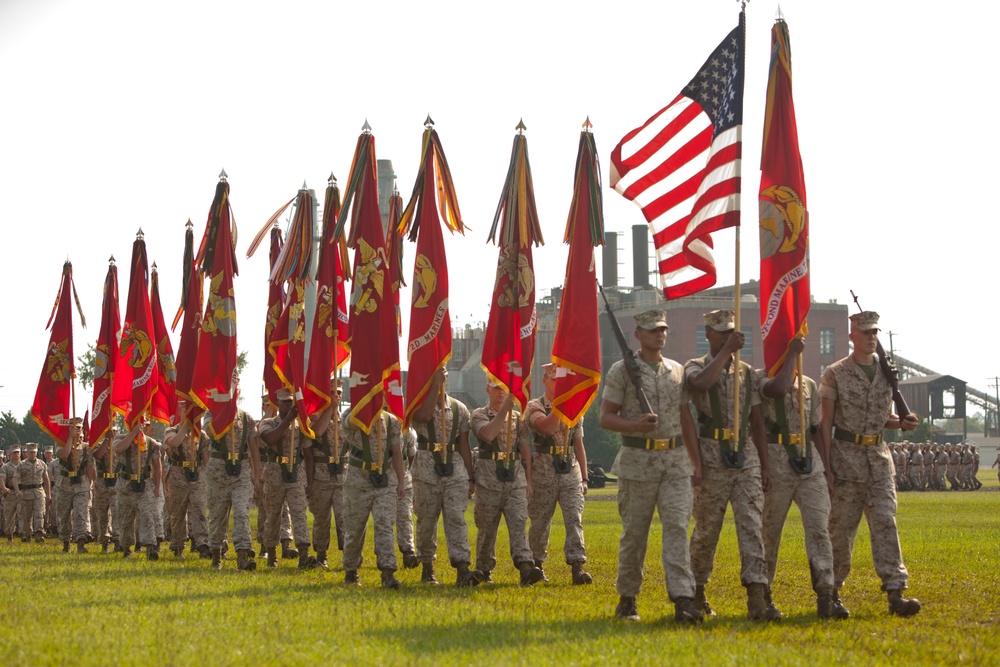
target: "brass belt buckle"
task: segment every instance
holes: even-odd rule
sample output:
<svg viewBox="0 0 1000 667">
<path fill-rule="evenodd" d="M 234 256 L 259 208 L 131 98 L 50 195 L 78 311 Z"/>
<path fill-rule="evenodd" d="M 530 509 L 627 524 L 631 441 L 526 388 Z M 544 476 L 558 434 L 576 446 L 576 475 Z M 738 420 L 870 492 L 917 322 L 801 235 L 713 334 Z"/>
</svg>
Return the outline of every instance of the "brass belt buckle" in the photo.
<svg viewBox="0 0 1000 667">
<path fill-rule="evenodd" d="M 553 447 L 553 453 L 560 456 L 565 455 L 567 450 L 566 444 L 561 446 L 557 446 Z"/>
<path fill-rule="evenodd" d="M 801 434 L 789 434 L 789 445 L 798 445 L 802 444 Z"/>
<path fill-rule="evenodd" d="M 278 463 L 285 465 L 290 464 L 290 457 L 286 457 L 282 456 L 284 457 L 279 457 Z"/>
<path fill-rule="evenodd" d="M 863 435 L 859 437 L 861 441 L 860 444 L 867 446 L 874 445 L 878 444 L 878 435 Z"/>
<path fill-rule="evenodd" d="M 236 461 L 240 460 L 239 454 L 235 454 L 229 453 L 231 454 L 227 454 L 227 460 L 232 461 Z"/>
<path fill-rule="evenodd" d="M 68 472 L 66 476 L 72 478 L 77 476 L 77 474 L 74 470 L 74 472 Z"/>
<path fill-rule="evenodd" d="M 722 429 L 716 429 L 715 432 L 717 440 L 733 440 L 733 433 L 732 429 L 728 428 L 724 428 Z"/>
<path fill-rule="evenodd" d="M 109 479 L 117 477 L 117 475 L 113 473 L 103 473 L 102 476 L 105 479 Z"/>
<path fill-rule="evenodd" d="M 443 443 L 439 443 L 435 442 L 437 443 L 433 443 L 433 452 L 438 453 L 444 452 L 444 445 Z"/>
<path fill-rule="evenodd" d="M 496 457 L 497 460 L 502 461 L 506 461 L 508 457 L 508 456 L 507 452 L 504 452 L 500 451 L 502 452 L 497 452 Z"/>
<path fill-rule="evenodd" d="M 332 456 L 329 456 L 328 459 L 328 463 L 331 464 L 335 464 L 338 462 L 336 458 Z"/>
<path fill-rule="evenodd" d="M 653 444 L 652 450 L 666 450 L 671 448 L 672 440 L 670 439 L 655 439 L 651 441 Z"/>
</svg>

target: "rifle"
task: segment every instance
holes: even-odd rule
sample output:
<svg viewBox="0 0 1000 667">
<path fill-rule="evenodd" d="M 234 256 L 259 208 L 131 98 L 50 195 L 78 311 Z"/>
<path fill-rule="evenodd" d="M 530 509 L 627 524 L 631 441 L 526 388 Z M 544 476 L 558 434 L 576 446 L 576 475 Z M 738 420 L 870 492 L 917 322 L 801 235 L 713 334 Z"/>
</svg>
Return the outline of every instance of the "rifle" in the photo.
<svg viewBox="0 0 1000 667">
<path fill-rule="evenodd" d="M 635 389 L 640 406 L 645 414 L 655 414 L 642 386 L 640 371 L 635 353 L 628 345 L 623 332 L 612 310 L 601 285 L 598 282 L 598 289 L 603 299 L 606 311 L 608 315 L 611 327 L 621 351 L 626 371 Z"/>
<path fill-rule="evenodd" d="M 900 422 L 911 413 L 899 389 L 898 374 L 896 366 L 890 362 L 880 341 L 877 341 L 877 346 L 876 351 L 878 356 L 880 369 L 882 374 L 888 382 L 892 389 L 892 400 L 899 418 Z M 860 312 L 864 312 L 857 297 L 851 289 L 850 291 L 851 295 Z"/>
</svg>

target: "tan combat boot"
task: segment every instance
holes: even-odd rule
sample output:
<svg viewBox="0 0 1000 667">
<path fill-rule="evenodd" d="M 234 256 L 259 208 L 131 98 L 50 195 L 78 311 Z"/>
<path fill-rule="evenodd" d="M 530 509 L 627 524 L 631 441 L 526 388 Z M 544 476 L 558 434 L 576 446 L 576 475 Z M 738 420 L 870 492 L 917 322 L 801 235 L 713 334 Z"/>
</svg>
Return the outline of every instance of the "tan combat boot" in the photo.
<svg viewBox="0 0 1000 667">
<path fill-rule="evenodd" d="M 616 617 L 624 621 L 639 622 L 641 619 L 637 611 L 636 597 L 628 596 L 620 596 L 620 601 L 616 608 L 615 613 Z"/>
<path fill-rule="evenodd" d="M 698 607 L 692 598 L 679 597 L 674 601 L 675 607 L 675 621 L 679 623 L 694 624 L 699 624 L 703 622 L 704 618 L 704 614 Z"/>
<path fill-rule="evenodd" d="M 571 565 L 572 569 L 572 584 L 577 585 L 584 585 L 592 583 L 592 576 L 584 570 L 584 563 L 574 563 Z"/>
<path fill-rule="evenodd" d="M 842 620 L 849 618 L 849 611 L 843 606 L 835 589 L 829 588 L 819 588 L 817 591 L 817 613 L 820 619 L 833 619 Z"/>
<path fill-rule="evenodd" d="M 255 571 L 257 563 L 254 559 L 254 552 L 249 549 L 244 549 L 242 550 L 238 550 L 237 555 L 237 569 L 243 571 Z"/>
<path fill-rule="evenodd" d="M 422 565 L 421 583 L 437 585 L 439 583 L 435 576 L 433 562 L 424 562 Z"/>
<path fill-rule="evenodd" d="M 381 584 L 383 588 L 395 590 L 400 588 L 400 582 L 394 576 L 395 569 L 386 568 L 381 571 Z"/>
<path fill-rule="evenodd" d="M 702 611 L 704 617 L 707 618 L 715 617 L 716 615 L 709 602 L 705 593 L 705 585 L 696 585 L 696 589 L 695 596 L 693 600 L 696 607 Z"/>
</svg>

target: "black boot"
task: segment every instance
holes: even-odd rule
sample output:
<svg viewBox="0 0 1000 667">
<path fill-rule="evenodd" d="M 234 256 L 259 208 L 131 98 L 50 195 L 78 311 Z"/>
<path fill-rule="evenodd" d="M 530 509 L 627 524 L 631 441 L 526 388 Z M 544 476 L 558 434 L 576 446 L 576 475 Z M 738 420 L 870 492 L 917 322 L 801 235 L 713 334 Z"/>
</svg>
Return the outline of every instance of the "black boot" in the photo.
<svg viewBox="0 0 1000 667">
<path fill-rule="evenodd" d="M 211 567 L 218 570 L 222 568 L 221 557 L 221 549 L 217 548 L 210 550 L 211 563 Z"/>
<path fill-rule="evenodd" d="M 358 574 L 356 570 L 345 570 L 344 579 L 345 585 L 354 586 L 360 586 L 360 582 Z"/>
<path fill-rule="evenodd" d="M 704 616 L 703 612 L 699 609 L 692 598 L 679 597 L 674 601 L 675 607 L 675 621 L 679 623 L 693 624 L 694 625 L 702 623 Z"/>
<path fill-rule="evenodd" d="M 309 544 L 303 544 L 301 545 L 297 545 L 297 551 L 299 555 L 298 569 L 311 569 L 317 567 L 317 559 L 309 555 Z"/>
<path fill-rule="evenodd" d="M 386 568 L 381 570 L 381 584 L 383 588 L 395 590 L 400 588 L 400 582 L 394 576 L 395 569 Z"/>
<path fill-rule="evenodd" d="M 903 597 L 902 590 L 891 590 L 887 592 L 889 606 L 889 612 L 894 615 L 902 617 L 908 617 L 918 614 L 922 607 L 920 600 Z"/>
<path fill-rule="evenodd" d="M 620 601 L 616 608 L 615 613 L 616 617 L 624 621 L 637 622 L 641 620 L 637 611 L 636 598 L 628 596 L 620 596 Z"/>
<path fill-rule="evenodd" d="M 271 547 L 268 551 L 267 560 L 267 564 L 268 568 L 278 568 L 277 555 L 277 546 Z"/>
<path fill-rule="evenodd" d="M 417 567 L 420 563 L 413 551 L 403 551 L 402 556 L 403 567 L 406 569 L 412 569 Z"/>
<path fill-rule="evenodd" d="M 327 554 L 326 550 L 317 550 L 315 559 L 316 563 L 316 567 L 318 567 L 325 570 L 328 569 Z"/>
<path fill-rule="evenodd" d="M 520 585 L 526 587 L 531 586 L 544 580 L 544 575 L 543 571 L 531 562 L 526 562 L 519 565 L 520 577 Z"/>
<path fill-rule="evenodd" d="M 255 571 L 257 563 L 254 559 L 254 551 L 247 549 L 237 551 L 237 569 L 243 571 Z"/>
<path fill-rule="evenodd" d="M 66 540 L 64 541 L 63 542 L 63 550 L 62 548 L 63 553 L 70 553 L 70 541 Z"/>
<path fill-rule="evenodd" d="M 421 583 L 437 585 L 439 583 L 435 576 L 433 562 L 424 562 L 422 565 Z"/>
<path fill-rule="evenodd" d="M 77 553 L 88 553 L 88 549 L 86 547 L 86 538 L 79 538 L 77 541 Z"/>
<path fill-rule="evenodd" d="M 197 549 L 201 559 L 211 559 L 213 556 L 212 551 L 207 544 L 201 544 Z M 220 558 L 221 556 L 221 548 L 220 550 Z"/>
<path fill-rule="evenodd" d="M 572 563 L 572 583 L 575 585 L 584 585 L 592 583 L 592 576 L 583 569 L 583 563 Z"/>
<path fill-rule="evenodd" d="M 481 583 L 483 578 L 481 572 L 477 570 L 470 570 L 468 563 L 460 563 L 456 565 L 457 574 L 456 579 L 456 585 L 460 587 L 474 587 Z"/>
</svg>

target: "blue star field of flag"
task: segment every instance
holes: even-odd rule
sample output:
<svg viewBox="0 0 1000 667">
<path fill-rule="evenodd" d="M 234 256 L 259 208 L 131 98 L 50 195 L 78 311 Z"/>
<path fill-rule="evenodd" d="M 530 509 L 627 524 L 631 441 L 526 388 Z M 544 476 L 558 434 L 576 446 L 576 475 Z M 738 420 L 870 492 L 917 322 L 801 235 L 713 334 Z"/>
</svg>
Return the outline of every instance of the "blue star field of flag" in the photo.
<svg viewBox="0 0 1000 667">
<path fill-rule="evenodd" d="M 744 64 L 745 30 L 744 16 L 741 12 L 739 25 L 721 42 L 696 75 L 684 89 L 683 94 L 697 102 L 713 122 L 713 139 L 721 133 L 742 123 L 744 79 Z"/>
</svg>

